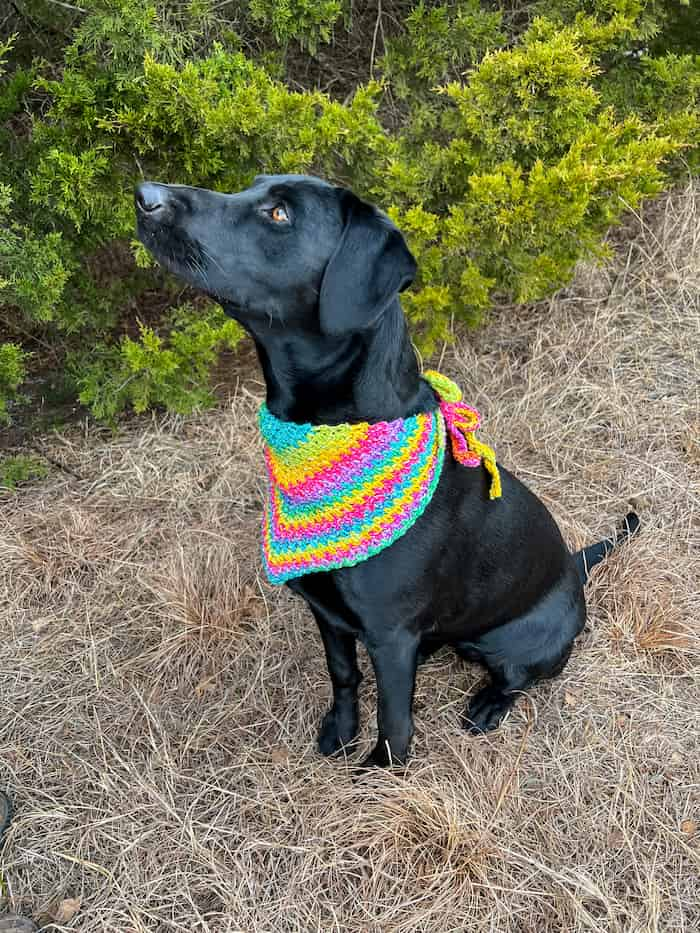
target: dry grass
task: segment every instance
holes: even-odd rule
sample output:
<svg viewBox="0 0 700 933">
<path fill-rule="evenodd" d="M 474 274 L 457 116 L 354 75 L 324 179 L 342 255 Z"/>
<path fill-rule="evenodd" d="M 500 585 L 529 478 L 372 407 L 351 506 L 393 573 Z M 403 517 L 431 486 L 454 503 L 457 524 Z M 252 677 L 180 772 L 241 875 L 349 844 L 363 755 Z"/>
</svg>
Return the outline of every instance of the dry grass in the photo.
<svg viewBox="0 0 700 933">
<path fill-rule="evenodd" d="M 464 337 L 440 362 L 484 413 L 501 459 L 534 487 L 552 509 L 573 546 L 609 533 L 634 497 L 644 517 L 643 532 L 596 571 L 589 591 L 590 621 L 563 676 L 530 692 L 498 732 L 477 740 L 459 731 L 459 714 L 482 673 L 443 652 L 420 670 L 417 687 L 415 755 L 406 774 L 376 774 L 354 785 L 346 763 L 324 761 L 315 752 L 313 735 L 330 696 L 319 637 L 302 603 L 260 581 L 257 536 L 262 482 L 254 415 L 262 384 L 250 375 L 220 409 L 198 418 L 136 421 L 115 438 L 92 429 L 50 438 L 50 453 L 84 478 L 60 474 L 0 503 L 0 583 L 1 783 L 16 798 L 17 814 L 3 851 L 2 882 L 8 903 L 57 930 L 345 933 L 518 933 L 696 931 L 700 928 L 699 839 L 700 729 L 698 625 L 700 453 L 700 188 L 695 186 L 651 206 L 645 218 L 632 219 L 609 268 L 582 269 L 573 287 L 545 306 L 505 311 L 479 334 Z M 364 743 L 370 743 L 371 680 L 363 689 Z"/>
</svg>

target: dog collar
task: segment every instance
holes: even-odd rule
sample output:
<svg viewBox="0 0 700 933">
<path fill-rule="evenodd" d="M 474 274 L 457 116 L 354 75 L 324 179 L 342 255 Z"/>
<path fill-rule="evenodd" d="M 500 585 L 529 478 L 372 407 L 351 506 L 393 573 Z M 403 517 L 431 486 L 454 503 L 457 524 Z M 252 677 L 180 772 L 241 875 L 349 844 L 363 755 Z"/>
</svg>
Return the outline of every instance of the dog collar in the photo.
<svg viewBox="0 0 700 933">
<path fill-rule="evenodd" d="M 388 422 L 315 425 L 283 421 L 272 415 L 264 403 L 258 411 L 268 477 L 262 532 L 263 561 L 270 581 L 277 584 L 301 575 L 355 565 L 388 547 L 412 526 L 429 505 L 441 475 L 448 432 L 454 458 L 467 468 L 483 465 L 491 477 L 489 498 L 501 497 L 500 477 L 493 450 L 473 436 L 481 421 L 477 412 L 461 401 L 462 393 L 454 382 L 432 370 L 423 375 L 438 396 L 439 404 L 435 410 Z"/>
</svg>

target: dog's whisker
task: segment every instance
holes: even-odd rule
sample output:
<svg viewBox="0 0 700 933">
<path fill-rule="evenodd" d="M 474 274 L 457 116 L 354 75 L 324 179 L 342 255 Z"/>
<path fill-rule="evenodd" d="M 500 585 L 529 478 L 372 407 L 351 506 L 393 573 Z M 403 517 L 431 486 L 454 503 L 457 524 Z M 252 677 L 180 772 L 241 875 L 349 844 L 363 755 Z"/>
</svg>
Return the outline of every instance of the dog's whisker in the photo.
<svg viewBox="0 0 700 933">
<path fill-rule="evenodd" d="M 226 276 L 226 271 L 221 265 L 218 261 L 205 246 L 201 243 L 199 243 L 199 247 L 204 257 L 216 267 Z"/>
</svg>

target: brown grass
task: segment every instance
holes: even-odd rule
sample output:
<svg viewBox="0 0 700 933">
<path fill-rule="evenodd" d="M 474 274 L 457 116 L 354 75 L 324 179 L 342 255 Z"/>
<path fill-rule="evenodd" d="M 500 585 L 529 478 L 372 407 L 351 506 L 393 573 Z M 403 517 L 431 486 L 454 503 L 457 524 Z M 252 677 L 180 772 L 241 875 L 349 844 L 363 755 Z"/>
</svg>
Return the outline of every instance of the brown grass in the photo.
<svg viewBox="0 0 700 933">
<path fill-rule="evenodd" d="M 262 389 L 258 375 L 244 377 L 227 404 L 201 417 L 136 420 L 114 437 L 92 427 L 46 438 L 47 451 L 83 478 L 55 471 L 44 483 L 0 500 L 0 770 L 0 782 L 16 799 L 17 813 L 2 854 L 1 879 L 7 903 L 57 930 L 324 933 L 566 933 L 578 931 L 691 933 L 700 929 L 699 864 L 700 711 L 698 626 L 700 455 L 700 189 L 696 184 L 652 205 L 617 238 L 616 259 L 605 268 L 582 268 L 573 286 L 543 306 L 504 310 L 479 334 L 463 335 L 440 363 L 485 415 L 487 440 L 552 509 L 573 547 L 609 534 L 634 498 L 645 522 L 639 536 L 595 571 L 589 590 L 590 620 L 562 677 L 531 690 L 496 733 L 476 740 L 459 731 L 459 714 L 482 673 L 443 652 L 421 669 L 417 684 L 415 754 L 406 773 L 378 773 L 355 785 L 346 761 L 326 762 L 314 750 L 315 730 L 330 697 L 319 637 L 301 602 L 261 581 L 257 541 L 262 482 L 254 412 Z M 370 743 L 373 687 L 369 677 L 363 689 L 363 747 Z"/>
</svg>

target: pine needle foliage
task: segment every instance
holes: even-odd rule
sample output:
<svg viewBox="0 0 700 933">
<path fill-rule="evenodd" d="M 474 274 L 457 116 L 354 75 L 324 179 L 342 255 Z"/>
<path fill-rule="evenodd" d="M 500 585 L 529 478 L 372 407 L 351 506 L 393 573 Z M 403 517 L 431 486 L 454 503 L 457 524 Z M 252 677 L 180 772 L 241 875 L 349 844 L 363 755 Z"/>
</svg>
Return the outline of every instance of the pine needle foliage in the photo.
<svg viewBox="0 0 700 933">
<path fill-rule="evenodd" d="M 0 46 L 0 230 L 0 417 L 41 354 L 27 355 L 26 335 L 39 339 L 63 361 L 77 397 L 102 419 L 159 405 L 182 413 L 211 402 L 209 375 L 222 348 L 235 346 L 241 331 L 216 307 L 198 300 L 152 266 L 134 240 L 133 186 L 142 177 L 233 191 L 242 188 L 261 172 L 317 173 L 379 203 L 405 231 L 419 262 L 419 278 L 404 300 L 417 342 L 426 354 L 448 337 L 454 320 L 478 324 L 495 302 L 533 302 L 567 283 L 578 260 L 604 254 L 604 235 L 623 213 L 669 185 L 677 173 L 698 167 L 700 72 L 698 13 L 681 0 L 541 0 L 513 8 L 471 0 L 391 2 L 369 12 L 336 0 L 232 0 L 83 0 L 72 9 L 37 0 L 17 0 L 15 33 Z"/>
</svg>

